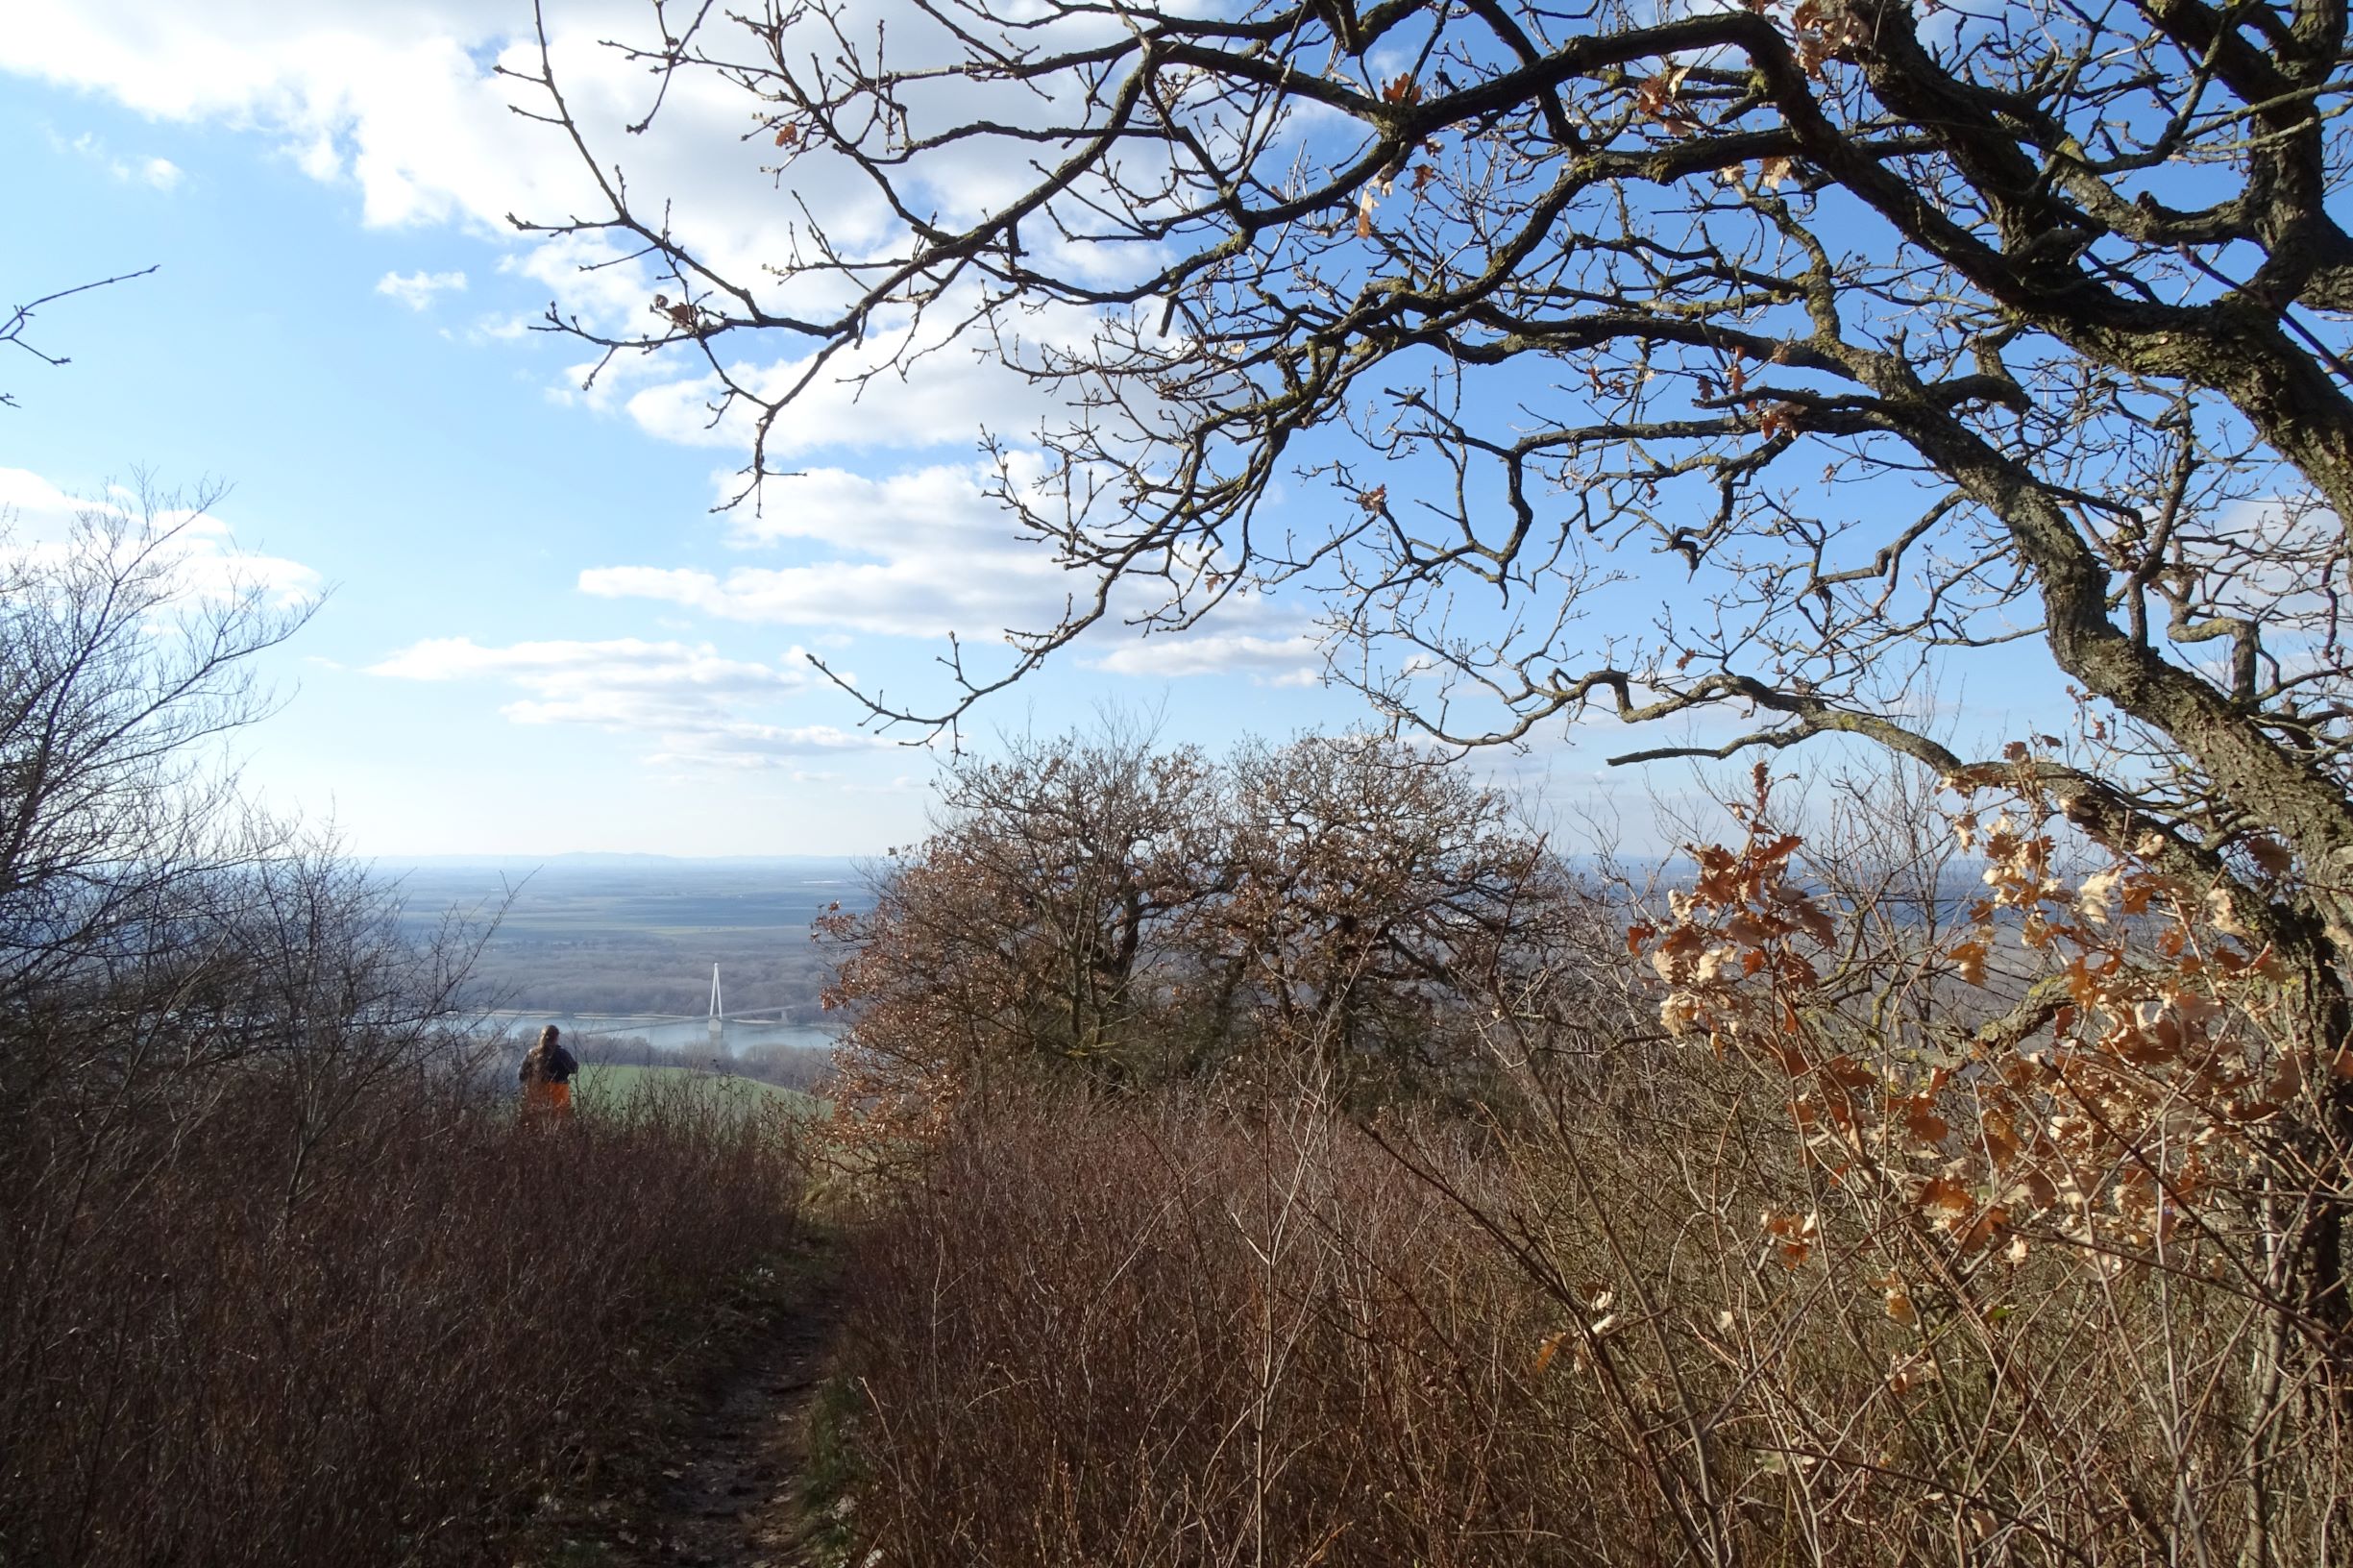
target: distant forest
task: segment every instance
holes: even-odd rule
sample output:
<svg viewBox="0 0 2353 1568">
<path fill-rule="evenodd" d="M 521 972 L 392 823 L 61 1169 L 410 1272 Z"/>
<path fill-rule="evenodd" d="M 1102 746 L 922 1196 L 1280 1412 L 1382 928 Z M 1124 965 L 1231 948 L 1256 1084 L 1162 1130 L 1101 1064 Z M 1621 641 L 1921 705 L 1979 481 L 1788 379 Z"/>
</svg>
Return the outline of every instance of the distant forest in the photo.
<svg viewBox="0 0 2353 1568">
<path fill-rule="evenodd" d="M 761 1013 L 802 1024 L 819 1021 L 828 962 L 810 939 L 810 920 L 837 900 L 845 909 L 866 909 L 872 901 L 856 863 L 843 858 L 739 861 L 566 859 L 538 863 L 439 863 L 401 872 L 406 920 L 420 929 L 438 923 L 448 912 L 501 916 L 474 968 L 471 994 L 476 1006 L 567 1012 L 691 1015 L 706 1010 L 713 963 L 720 967 L 729 1014 Z"/>
</svg>

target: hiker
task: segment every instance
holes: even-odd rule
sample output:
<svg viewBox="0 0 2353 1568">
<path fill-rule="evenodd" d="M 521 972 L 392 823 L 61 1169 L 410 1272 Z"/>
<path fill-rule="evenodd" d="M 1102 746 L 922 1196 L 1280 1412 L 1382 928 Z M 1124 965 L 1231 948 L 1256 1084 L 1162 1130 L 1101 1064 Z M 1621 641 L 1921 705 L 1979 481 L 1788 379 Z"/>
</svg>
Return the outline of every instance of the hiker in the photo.
<svg viewBox="0 0 2353 1568">
<path fill-rule="evenodd" d="M 519 1073 L 523 1098 L 522 1111 L 525 1119 L 563 1120 L 571 1115 L 571 1080 L 579 1069 L 576 1057 L 560 1043 L 560 1029 L 551 1023 L 543 1028 L 536 1045 L 525 1055 Z"/>
</svg>

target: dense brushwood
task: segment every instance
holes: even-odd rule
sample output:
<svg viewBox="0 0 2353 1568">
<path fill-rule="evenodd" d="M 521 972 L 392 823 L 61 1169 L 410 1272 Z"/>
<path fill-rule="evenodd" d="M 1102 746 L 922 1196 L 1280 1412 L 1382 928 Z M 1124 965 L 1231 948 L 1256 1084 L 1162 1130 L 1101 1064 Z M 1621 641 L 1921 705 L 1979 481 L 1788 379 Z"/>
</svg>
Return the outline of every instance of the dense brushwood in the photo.
<svg viewBox="0 0 2353 1568">
<path fill-rule="evenodd" d="M 2294 1018 L 2296 979 L 2215 890 L 2076 833 L 2049 796 L 2021 791 L 1953 813 L 1942 835 L 1911 830 L 1920 793 L 1814 823 L 1796 790 L 1760 769 L 1727 805 L 1740 829 L 1651 884 L 1582 893 L 1543 919 L 1463 922 L 1427 940 L 1479 962 L 1429 965 L 1431 1071 L 1372 1072 L 1392 1035 L 1351 1032 L 1364 999 L 1334 987 L 1228 1009 L 1175 937 L 1247 883 L 1205 874 L 1144 939 L 1154 1009 L 1106 1007 L 1092 1040 L 1137 1052 L 1118 1072 L 1069 1050 L 1055 975 L 1071 972 L 1071 932 L 1120 932 L 1041 916 L 1042 880 L 950 877 L 951 904 L 925 878 L 968 867 L 1017 823 L 1027 864 L 1095 868 L 1119 891 L 1139 854 L 1063 835 L 1106 782 L 1164 775 L 1096 761 L 1048 775 L 1071 810 L 955 813 L 895 870 L 845 974 L 873 1001 L 849 1037 L 872 1099 L 851 1098 L 853 1142 L 901 1157 L 865 1237 L 858 1372 L 866 1516 L 888 1558 L 1143 1564 L 1250 1561 L 1645 1564 L 2328 1560 L 2353 1505 L 2344 1358 L 2323 1249 L 2346 1151 L 2321 1135 L 2353 1057 L 2307 1055 Z M 1353 801 L 1365 842 L 1483 843 L 1460 795 L 1326 788 L 1322 802 Z M 1199 787 L 1219 771 L 1189 763 L 1186 845 L 1219 847 L 1339 813 L 1262 810 L 1258 793 Z M 1413 855 L 1389 849 L 1344 878 L 1395 909 Z M 1283 771 L 1318 779 L 1385 753 L 1339 746 Z M 1326 952 L 1280 918 L 1258 926 L 1212 914 L 1215 926 Z M 931 911 L 926 966 L 908 968 L 899 922 Z M 1393 1007 L 1397 973 L 1364 962 L 1346 971 Z M 1219 1051 L 1151 1055 L 1143 1043 L 1207 1038 Z M 1056 994 L 1034 1025 L 1002 1007 Z M 1410 829 L 1385 809 L 1448 807 Z"/>
</svg>

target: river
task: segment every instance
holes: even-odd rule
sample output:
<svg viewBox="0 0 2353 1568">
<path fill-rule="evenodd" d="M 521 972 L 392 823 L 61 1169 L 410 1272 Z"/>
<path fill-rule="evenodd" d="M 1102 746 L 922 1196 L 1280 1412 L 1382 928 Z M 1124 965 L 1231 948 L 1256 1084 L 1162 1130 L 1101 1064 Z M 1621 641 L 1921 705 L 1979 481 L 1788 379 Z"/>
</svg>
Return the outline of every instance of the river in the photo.
<svg viewBox="0 0 2353 1568">
<path fill-rule="evenodd" d="M 654 1046 L 690 1051 L 708 1046 L 711 1038 L 707 1017 L 628 1016 L 531 1012 L 494 1012 L 484 1017 L 485 1031 L 500 1031 L 527 1042 L 549 1022 L 558 1026 L 567 1041 L 583 1044 L 604 1040 L 640 1039 Z M 838 1041 L 833 1030 L 815 1026 L 732 1017 L 722 1019 L 722 1043 L 730 1054 L 742 1054 L 758 1047 L 778 1046 L 831 1049 Z"/>
</svg>

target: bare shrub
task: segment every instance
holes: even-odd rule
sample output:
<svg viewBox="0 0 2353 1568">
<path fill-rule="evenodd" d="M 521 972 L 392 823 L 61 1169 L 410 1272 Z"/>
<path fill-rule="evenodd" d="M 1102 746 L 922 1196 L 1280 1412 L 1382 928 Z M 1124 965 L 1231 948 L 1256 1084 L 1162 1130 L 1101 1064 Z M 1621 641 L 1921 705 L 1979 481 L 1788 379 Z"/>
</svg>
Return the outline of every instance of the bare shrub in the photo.
<svg viewBox="0 0 2353 1568">
<path fill-rule="evenodd" d="M 1918 929 L 1875 954 L 1882 962 L 1981 988 L 1998 945 L 2024 953 L 2023 974 L 2000 1005 L 1949 998 L 1918 1020 L 1888 1011 L 1869 989 L 1837 984 L 1869 946 L 1790 878 L 1798 839 L 1774 827 L 1770 781 L 1759 768 L 1740 845 L 1699 848 L 1700 877 L 1631 937 L 1665 983 L 1661 1017 L 1709 1066 L 1683 1127 L 1645 1142 L 1681 1166 L 1678 1182 L 1604 1180 L 1567 1120 L 1544 1145 L 1573 1189 L 1581 1228 L 1605 1228 L 1619 1253 L 1612 1288 L 1639 1293 L 1648 1332 L 1593 1354 L 1677 1374 L 1673 1472 L 1697 1507 L 1690 1528 L 1721 1527 L 1728 1490 L 1706 1484 L 1721 1435 L 1747 1429 L 1744 1488 L 1830 1540 L 1869 1496 L 1867 1522 L 1832 1557 L 1938 1550 L 2073 1554 L 2148 1548 L 2166 1560 L 2327 1561 L 2353 1499 L 2339 1423 L 2345 1395 L 2338 1189 L 2349 1146 L 2335 1108 L 2348 1066 L 2339 1033 L 2314 1028 L 2312 992 L 2229 896 L 2235 881 L 2186 879 L 2162 833 L 2071 875 L 2061 806 L 2032 791 L 1953 819 L 1961 844 L 1982 855 L 1982 890 L 1954 935 L 1923 948 Z M 1638 1258 L 1665 1225 L 1688 1251 Z"/>
<path fill-rule="evenodd" d="M 1556 1418 L 1531 1358 L 1550 1322 L 1537 1296 L 1489 1250 L 1464 1215 L 1349 1127 L 1311 1111 L 1253 1127 L 1171 1103 L 1116 1105 L 1067 1098 L 1006 1100 L 958 1124 L 920 1181 L 893 1195 L 849 1259 L 855 1337 L 849 1363 L 867 1398 L 857 1441 L 869 1481 L 856 1515 L 890 1563 L 1458 1563 L 1573 1559 L 1575 1476 L 1591 1454 Z"/>
<path fill-rule="evenodd" d="M 1224 762 L 1118 729 L 1018 744 L 1001 762 L 964 761 L 949 776 L 932 836 L 900 853 L 879 881 L 870 911 L 830 914 L 818 924 L 841 964 L 827 1002 L 849 1013 L 841 1092 L 864 1113 L 852 1126 L 895 1139 L 935 1137 L 966 1095 L 1049 1076 L 1126 1092 L 1173 1082 L 1279 1099 L 1303 1065 L 1351 1105 L 1444 1096 L 1466 1102 L 1501 1089 L 1477 1022 L 1502 1007 L 1528 1023 L 1558 1019 L 1594 912 L 1592 900 L 1498 792 L 1397 742 L 1356 734 L 1245 746 Z"/>
<path fill-rule="evenodd" d="M 1351 1121 L 1307 1058 L 1287 1093 L 1189 1108 L 1166 1094 L 1112 1101 L 967 1097 L 930 1158 L 883 1206 L 862 1256 L 865 1520 L 888 1560 L 1086 1562 L 2045 1563 L 2337 1561 L 2353 1509 L 2331 1222 L 2348 1149 L 2331 1114 L 2344 1047 L 2316 1048 L 2294 966 L 2276 963 L 2254 919 L 2146 850 L 2108 850 L 2033 794 L 1956 813 L 1949 837 L 1847 820 L 1809 846 L 1781 827 L 1772 780 L 1759 770 L 1733 845 L 1703 845 L 1605 952 L 1559 929 L 1570 962 L 1532 947 L 1512 972 L 1556 984 L 1545 1005 L 1492 1009 L 1481 1029 L 1517 1090 L 1469 1116 L 1427 1107 Z M 1978 894 L 1950 900 L 1957 856 Z M 1584 987 L 1582 1024 L 1558 1004 Z"/>
<path fill-rule="evenodd" d="M 630 1426 L 710 1320 L 714 1296 L 793 1237 L 799 1179 L 784 1127 L 723 1115 L 692 1096 L 646 1096 L 545 1135 L 517 1133 L 510 1109 L 444 1075 L 372 1084 L 320 1139 L 305 1146 L 286 1136 L 304 1117 L 299 1084 L 249 1074 L 221 1087 L 194 1115 L 160 1106 L 77 1145 L 70 1129 L 43 1128 L 0 1154 L 0 1552 L 6 1561 L 127 1564 L 476 1562 L 539 1498 Z"/>
<path fill-rule="evenodd" d="M 961 1118 L 922 1175 L 885 1204 L 854 1252 L 860 1528 L 891 1563 L 1985 1563 L 2332 1560 L 2347 1489 L 2331 1403 L 2273 1351 L 2280 1306 L 2232 1277 L 2114 1263 L 2054 1244 L 2015 1252 L 1901 1185 L 1881 1188 L 1831 1173 L 1791 1131 L 1787 1085 L 1702 1047 L 1658 1058 L 1607 1100 L 1559 1095 L 1546 1124 L 1476 1139 L 1458 1126 L 1386 1119 L 1362 1132 L 1314 1111 L 1255 1124 L 1165 1102 L 996 1101 Z"/>
<path fill-rule="evenodd" d="M 1443 1160 L 1389 1145 L 1489 1231 L 1558 1313 L 1547 1362 L 1581 1384 L 1576 1409 L 1606 1431 L 1655 1506 L 1651 1540 L 1611 1547 L 1695 1562 L 2325 1561 L 2340 1556 L 2349 1500 L 2333 1212 L 2347 1145 L 2331 1114 L 2342 1058 L 2299 1014 L 2309 995 L 2217 884 L 2181 876 L 2163 837 L 2119 851 L 2072 829 L 2057 802 L 2029 793 L 1953 816 L 1957 836 L 1826 834 L 1816 849 L 1790 831 L 1760 768 L 1734 845 L 1705 845 L 1630 936 L 1671 1045 L 1622 1041 L 1605 1079 L 1526 1079 L 1544 1115 L 1501 1129 L 1511 1170 L 1499 1198 L 1458 1188 Z M 1968 851 L 1978 895 L 1942 907 L 1954 848 Z"/>
</svg>

